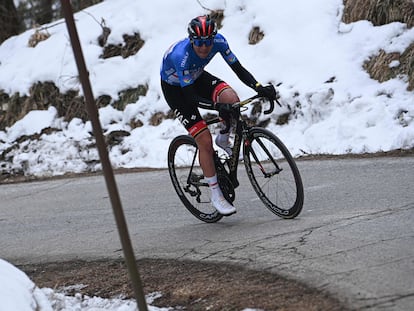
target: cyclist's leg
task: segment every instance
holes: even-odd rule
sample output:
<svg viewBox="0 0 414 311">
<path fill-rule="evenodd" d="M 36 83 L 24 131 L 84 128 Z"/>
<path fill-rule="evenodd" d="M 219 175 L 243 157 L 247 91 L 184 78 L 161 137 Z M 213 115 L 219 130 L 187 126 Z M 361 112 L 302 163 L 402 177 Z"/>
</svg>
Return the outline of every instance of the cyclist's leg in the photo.
<svg viewBox="0 0 414 311">
<path fill-rule="evenodd" d="M 166 100 L 169 106 L 175 113 L 176 117 L 194 138 L 199 149 L 199 158 L 200 164 L 203 170 L 204 176 L 211 177 L 216 174 L 213 158 L 213 148 L 211 135 L 206 123 L 202 118 L 197 107 L 190 105 L 186 105 L 184 96 L 180 87 L 170 85 L 162 81 L 162 89 Z"/>
<path fill-rule="evenodd" d="M 199 133 L 194 137 L 196 142 L 199 149 L 199 161 L 203 171 L 206 180 L 208 184 L 211 191 L 211 201 L 213 205 L 221 214 L 226 215 L 230 215 L 236 212 L 236 210 L 225 198 L 219 185 L 214 163 L 213 154 L 214 150 L 213 149 L 211 133 L 210 133 L 204 120 L 199 122 L 200 127 L 200 123 L 205 125 L 205 129 Z M 190 128 L 190 133 L 192 132 Z"/>
<path fill-rule="evenodd" d="M 199 162 L 211 190 L 211 200 L 215 208 L 223 215 L 229 215 L 235 212 L 235 208 L 231 204 L 226 201 L 218 184 L 217 179 L 213 156 L 213 150 L 211 134 L 207 126 L 206 122 L 202 119 L 197 107 L 183 104 L 185 100 L 180 87 L 175 87 L 162 82 L 162 89 L 166 100 L 171 109 L 174 111 L 177 117 L 188 131 L 194 138 L 199 149 Z"/>
<path fill-rule="evenodd" d="M 224 103 L 234 103 L 239 101 L 239 97 L 235 91 L 231 86 L 221 79 L 213 75 L 206 71 L 204 71 L 197 80 L 194 84 L 195 89 L 200 96 L 215 102 Z"/>
<path fill-rule="evenodd" d="M 200 131 L 198 135 L 194 136 L 196 142 L 199 149 L 199 161 L 204 173 L 205 177 L 211 177 L 216 174 L 215 167 L 213 159 L 213 153 L 214 151 L 212 145 L 212 139 L 210 131 L 209 131 L 205 122 L 200 121 L 204 123 L 205 129 L 201 133 Z"/>
<path fill-rule="evenodd" d="M 200 96 L 211 99 L 213 101 L 218 103 L 222 103 L 231 104 L 240 101 L 238 96 L 234 89 L 224 81 L 217 77 L 216 77 L 205 71 L 200 77 L 197 81 L 195 85 L 196 89 L 200 94 Z M 226 151 L 227 154 L 231 156 L 232 152 L 231 144 L 229 138 L 232 130 L 231 125 L 232 121 L 230 115 L 221 115 L 222 119 L 227 119 L 226 122 L 230 123 L 229 131 L 225 132 L 224 133 L 220 131 L 217 135 L 215 141 L 218 146 Z M 222 129 L 225 128 L 224 124 Z"/>
<path fill-rule="evenodd" d="M 230 141 L 230 134 L 233 130 L 233 121 L 231 115 L 225 116 L 221 115 L 222 119 L 227 119 L 226 122 L 229 123 L 227 128 L 223 125 L 223 130 L 218 133 L 215 140 L 216 145 L 225 150 L 228 155 L 231 156 L 233 152 L 232 149 L 232 145 Z M 216 88 L 219 90 L 221 89 L 221 92 L 218 92 L 215 102 L 222 103 L 231 104 L 239 101 L 239 98 L 236 92 L 229 86 L 224 82 Z"/>
</svg>

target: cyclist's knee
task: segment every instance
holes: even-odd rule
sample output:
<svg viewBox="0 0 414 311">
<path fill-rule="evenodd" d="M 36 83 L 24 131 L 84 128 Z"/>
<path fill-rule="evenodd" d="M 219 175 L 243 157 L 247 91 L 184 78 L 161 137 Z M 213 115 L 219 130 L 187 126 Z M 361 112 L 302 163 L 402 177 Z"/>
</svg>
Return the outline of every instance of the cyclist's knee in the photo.
<svg viewBox="0 0 414 311">
<path fill-rule="evenodd" d="M 223 103 L 234 103 L 240 101 L 238 96 L 237 94 L 231 86 L 226 83 L 226 82 L 223 81 L 217 85 L 213 92 L 212 97 L 213 101 Z"/>
<path fill-rule="evenodd" d="M 221 103 L 235 103 L 239 101 L 240 101 L 238 96 L 236 92 L 230 87 L 229 87 L 225 89 L 218 95 L 217 101 Z"/>
</svg>

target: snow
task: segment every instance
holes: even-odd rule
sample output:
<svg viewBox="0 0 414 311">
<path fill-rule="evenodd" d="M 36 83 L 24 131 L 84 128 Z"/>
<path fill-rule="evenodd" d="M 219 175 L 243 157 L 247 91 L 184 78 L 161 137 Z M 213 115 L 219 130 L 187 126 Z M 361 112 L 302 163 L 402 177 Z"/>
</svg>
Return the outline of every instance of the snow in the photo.
<svg viewBox="0 0 414 311">
<path fill-rule="evenodd" d="M 47 311 L 52 309 L 46 298 L 41 291 L 23 272 L 19 270 L 9 263 L 1 259 L 0 260 L 0 295 L 1 301 L 0 310 L 3 311 L 9 310 L 24 311 L 28 311 L 35 310 L 35 306 L 39 306 L 41 311 Z"/>
<path fill-rule="evenodd" d="M 97 297 L 90 297 L 77 294 L 74 296 L 67 296 L 63 293 L 57 292 L 49 288 L 40 289 L 30 280 L 26 274 L 5 260 L 0 259 L 0 311 L 51 311 L 55 310 L 64 311 L 77 311 L 81 310 L 90 311 L 102 311 L 106 310 L 117 311 L 135 311 L 137 308 L 135 300 L 127 300 L 119 298 L 109 299 L 104 299 Z M 146 296 L 147 303 L 152 303 L 154 299 L 160 296 L 160 293 L 153 293 Z M 173 309 L 167 308 L 160 308 L 149 305 L 148 311 L 167 311 Z"/>
<path fill-rule="evenodd" d="M 404 51 L 414 40 L 414 29 L 407 29 L 406 24 L 396 23 L 375 27 L 366 20 L 344 25 L 341 21 L 343 7 L 342 0 L 287 1 L 205 0 L 201 2 L 205 8 L 223 9 L 225 16 L 221 32 L 228 40 L 233 51 L 248 70 L 262 83 L 282 83 L 278 88 L 284 108 L 277 107 L 271 116 L 272 121 L 267 128 L 278 135 L 296 157 L 308 154 L 326 154 L 367 153 L 414 148 L 414 93 L 407 91 L 407 77 L 403 76 L 380 83 L 370 78 L 363 68 L 363 63 L 382 49 L 388 53 Z M 120 91 L 142 84 L 148 85 L 148 94 L 127 105 L 122 112 L 110 106 L 98 110 L 105 135 L 117 129 L 130 133 L 122 142 L 108 150 L 113 167 L 144 167 L 163 168 L 167 166 L 166 151 L 172 138 L 186 132 L 177 120 L 165 120 L 158 126 L 150 126 L 149 119 L 156 112 L 168 113 L 169 109 L 161 93 L 159 82 L 159 68 L 164 51 L 174 42 L 186 35 L 186 25 L 192 17 L 209 12 L 200 6 L 199 1 L 182 0 L 179 4 L 173 1 L 153 0 L 150 5 L 143 1 L 108 0 L 76 14 L 75 18 L 95 97 L 106 94 L 117 100 Z M 0 130 L 0 154 L 7 150 L 12 162 L 0 161 L 3 170 L 22 170 L 26 175 L 49 176 L 67 173 L 99 170 L 98 155 L 96 150 L 88 147 L 93 144 L 91 124 L 76 118 L 68 122 L 58 117 L 56 109 L 51 107 L 45 111 L 32 111 L 8 128 Z M 9 94 L 29 95 L 31 85 L 39 81 L 53 81 L 62 93 L 72 89 L 82 92 L 65 23 L 57 22 L 47 26 L 50 37 L 33 48 L 26 45 L 34 30 L 29 30 L 2 43 L 0 47 L 0 88 Z M 43 303 L 46 296 L 57 302 L 63 299 L 68 306 L 63 310 L 132 310 L 131 302 L 120 303 L 119 301 L 99 302 L 93 297 L 82 303 L 77 297 L 66 300 L 51 290 L 38 290 L 21 272 L 0 261 L 1 284 L 0 294 L 3 310 L 30 310 L 37 298 Z M 102 19 L 111 30 L 107 44 L 123 43 L 123 34 L 139 33 L 146 43 L 138 53 L 125 59 L 118 57 L 101 59 L 102 49 L 96 40 L 103 30 L 99 24 Z M 223 78 L 233 86 L 242 98 L 254 95 L 253 91 L 240 82 L 218 55 L 206 69 Z M 248 45 L 248 33 L 257 25 L 266 34 L 258 45 Z M 44 133 L 36 140 L 15 142 L 25 135 L 39 134 L 49 126 L 57 131 Z M 289 106 L 294 112 L 287 124 L 277 125 L 275 121 L 282 114 L 288 111 Z M 129 123 L 139 119 L 144 123 L 142 127 L 132 129 Z M 401 64 L 394 60 L 388 66 L 393 69 Z M 44 311 L 51 307 L 46 302 Z"/>
<path fill-rule="evenodd" d="M 64 289 L 59 291 L 49 288 L 38 288 L 29 278 L 25 273 L 6 261 L 0 258 L 0 311 L 92 311 L 103 311 L 107 310 L 114 311 L 137 311 L 137 305 L 135 299 L 125 299 L 119 298 L 105 299 L 98 297 L 91 297 L 78 293 L 73 296 L 66 295 Z M 175 309 L 169 308 L 161 308 L 150 305 L 162 295 L 162 293 L 155 292 L 146 295 L 146 302 L 148 307 L 148 311 L 172 311 Z M 77 284 L 65 289 L 73 289 L 81 289 L 85 285 Z M 247 308 L 240 311 L 261 311 L 257 309 Z"/>
<path fill-rule="evenodd" d="M 362 68 L 363 63 L 382 49 L 388 53 L 404 51 L 414 40 L 414 29 L 407 29 L 406 24 L 396 23 L 375 27 L 369 21 L 361 21 L 350 24 L 341 23 L 342 1 L 316 0 L 309 3 L 297 0 L 288 2 L 258 0 L 253 3 L 242 1 L 205 0 L 202 5 L 207 8 L 224 9 L 225 15 L 221 32 L 226 36 L 232 49 L 244 65 L 262 83 L 282 83 L 278 88 L 284 108 L 277 107 L 271 117 L 272 121 L 268 128 L 282 139 L 295 157 L 311 154 L 328 154 L 367 153 L 414 148 L 414 94 L 407 90 L 407 77 L 402 76 L 382 83 L 373 80 Z M 186 132 L 177 120 L 165 120 L 157 127 L 151 126 L 149 120 L 155 112 L 168 113 L 169 109 L 161 93 L 159 83 L 159 66 L 164 52 L 172 43 L 186 35 L 186 25 L 191 18 L 199 14 L 207 13 L 197 1 L 185 1 L 185 5 L 156 0 L 154 5 L 143 5 L 139 2 L 108 0 L 75 15 L 78 30 L 95 97 L 106 94 L 117 100 L 120 91 L 142 84 L 148 85 L 148 94 L 127 105 L 123 111 L 110 107 L 100 108 L 99 116 L 106 135 L 117 129 L 131 133 L 121 143 L 110 150 L 110 159 L 115 168 L 147 167 L 166 168 L 166 150 L 172 137 Z M 69 172 L 95 171 L 100 169 L 97 152 L 89 147 L 93 142 L 91 125 L 78 120 L 67 122 L 57 117 L 56 110 L 50 108 L 46 111 L 33 111 L 10 127 L 0 131 L 0 153 L 9 148 L 7 156 L 11 161 L 0 163 L 5 171 L 22 171 L 27 175 L 45 176 L 60 175 Z M 52 81 L 63 93 L 74 88 L 82 93 L 65 23 L 58 22 L 47 26 L 50 37 L 33 48 L 28 47 L 27 43 L 34 30 L 30 30 L 3 43 L 0 47 L 0 88 L 9 94 L 29 94 L 30 86 L 37 81 Z M 101 59 L 102 49 L 96 41 L 102 32 L 101 19 L 111 30 L 107 44 L 123 44 L 123 34 L 139 33 L 146 43 L 138 53 L 125 59 L 121 57 Z M 218 55 L 206 69 L 228 81 L 238 92 L 242 99 L 254 94 L 239 80 Z M 248 32 L 257 25 L 266 35 L 258 45 L 248 45 Z M 55 128 L 55 132 L 42 134 L 37 140 L 16 144 L 16 140 L 24 135 L 40 134 L 47 127 Z M 289 109 L 294 111 L 287 124 L 277 125 L 275 120 Z M 130 122 L 137 120 L 144 122 L 142 127 L 131 129 Z M 394 60 L 388 66 L 393 69 L 401 64 Z"/>
</svg>

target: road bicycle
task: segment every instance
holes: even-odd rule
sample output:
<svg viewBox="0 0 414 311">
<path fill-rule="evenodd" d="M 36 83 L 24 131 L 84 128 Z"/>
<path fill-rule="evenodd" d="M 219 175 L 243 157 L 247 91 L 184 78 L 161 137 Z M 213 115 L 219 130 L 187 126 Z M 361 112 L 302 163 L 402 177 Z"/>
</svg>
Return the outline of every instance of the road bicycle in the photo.
<svg viewBox="0 0 414 311">
<path fill-rule="evenodd" d="M 239 185 L 237 172 L 239 161 L 243 162 L 249 179 L 255 191 L 260 199 L 269 210 L 278 216 L 287 219 L 295 218 L 302 210 L 304 199 L 303 183 L 297 166 L 290 152 L 278 137 L 268 130 L 260 127 L 250 126 L 241 113 L 246 105 L 255 103 L 260 104 L 268 102 L 270 106 L 263 114 L 270 114 L 274 108 L 274 101 L 256 95 L 243 101 L 233 104 L 233 117 L 235 124 L 234 141 L 232 149 L 232 156 L 220 156 L 217 149 L 214 154 L 214 159 L 219 185 L 225 197 L 231 204 L 236 198 L 235 190 Z M 193 137 L 189 135 L 179 135 L 171 141 L 168 152 L 168 168 L 172 183 L 180 199 L 185 206 L 195 217 L 204 222 L 211 223 L 219 221 L 224 215 L 220 214 L 211 204 L 210 197 L 210 190 L 208 184 L 205 180 L 198 158 L 198 150 L 197 145 Z M 210 127 L 223 121 L 218 116 L 206 122 Z M 274 100 L 280 105 L 278 99 Z M 242 159 L 240 153 L 242 147 Z"/>
</svg>

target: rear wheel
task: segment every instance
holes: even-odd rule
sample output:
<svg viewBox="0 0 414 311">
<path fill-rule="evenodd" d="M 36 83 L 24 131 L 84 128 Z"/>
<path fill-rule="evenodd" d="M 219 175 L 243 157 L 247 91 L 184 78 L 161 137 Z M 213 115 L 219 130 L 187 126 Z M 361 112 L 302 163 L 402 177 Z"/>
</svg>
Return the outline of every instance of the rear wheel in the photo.
<svg viewBox="0 0 414 311">
<path fill-rule="evenodd" d="M 280 217 L 289 219 L 298 216 L 302 209 L 304 200 L 304 194 L 302 180 L 296 164 L 290 153 L 283 143 L 271 132 L 261 128 L 252 128 L 249 132 L 248 137 L 245 142 L 243 150 L 244 158 L 244 162 L 248 176 L 258 196 L 268 209 Z"/>
<path fill-rule="evenodd" d="M 211 223 L 219 221 L 223 216 L 211 205 L 210 194 L 210 190 L 207 183 L 204 179 L 204 176 L 198 158 L 198 149 L 195 141 L 193 137 L 186 135 L 182 135 L 175 138 L 170 144 L 168 152 L 168 168 L 172 183 L 180 199 L 187 209 L 196 217 L 204 222 Z"/>
</svg>

